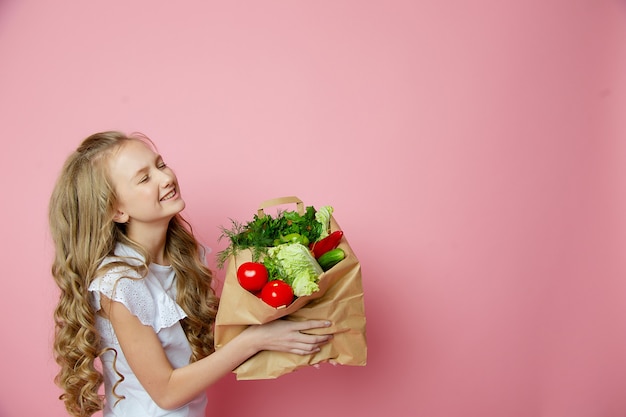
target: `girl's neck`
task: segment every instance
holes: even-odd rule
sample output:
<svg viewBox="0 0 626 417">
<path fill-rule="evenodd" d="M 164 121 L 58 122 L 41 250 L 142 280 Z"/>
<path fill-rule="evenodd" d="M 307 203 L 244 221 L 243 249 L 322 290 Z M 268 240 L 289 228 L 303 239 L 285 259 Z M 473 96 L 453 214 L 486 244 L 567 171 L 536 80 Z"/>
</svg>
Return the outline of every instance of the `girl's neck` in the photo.
<svg viewBox="0 0 626 417">
<path fill-rule="evenodd" d="M 144 224 L 133 224 L 131 220 L 128 226 L 127 231 L 128 237 L 142 246 L 149 254 L 151 258 L 151 262 L 160 265 L 169 265 L 169 259 L 166 258 L 165 251 L 165 247 L 167 232 L 167 225 L 164 227 L 148 227 Z"/>
</svg>

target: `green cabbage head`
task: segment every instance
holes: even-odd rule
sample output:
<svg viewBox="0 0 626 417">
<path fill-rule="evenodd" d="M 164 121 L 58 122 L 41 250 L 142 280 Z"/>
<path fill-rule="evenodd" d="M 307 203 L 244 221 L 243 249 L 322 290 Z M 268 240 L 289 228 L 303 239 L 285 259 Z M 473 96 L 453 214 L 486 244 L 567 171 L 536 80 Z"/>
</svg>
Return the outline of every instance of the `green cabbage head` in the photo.
<svg viewBox="0 0 626 417">
<path fill-rule="evenodd" d="M 323 271 L 316 260 L 311 254 L 309 248 L 299 243 L 293 243 L 289 244 L 284 244 L 269 248 L 268 253 L 269 260 L 276 268 L 279 276 L 293 288 L 294 294 L 297 297 L 310 295 L 319 290 L 318 280 Z"/>
</svg>

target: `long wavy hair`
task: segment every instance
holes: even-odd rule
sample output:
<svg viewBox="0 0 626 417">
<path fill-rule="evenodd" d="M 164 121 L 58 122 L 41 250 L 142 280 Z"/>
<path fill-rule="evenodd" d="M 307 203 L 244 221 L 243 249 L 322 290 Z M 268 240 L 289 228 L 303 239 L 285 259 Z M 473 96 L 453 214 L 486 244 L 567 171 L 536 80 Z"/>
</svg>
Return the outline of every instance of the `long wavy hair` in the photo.
<svg viewBox="0 0 626 417">
<path fill-rule="evenodd" d="M 61 369 L 54 380 L 64 392 L 59 396 L 72 416 L 87 417 L 104 408 L 103 397 L 98 393 L 104 378 L 97 365 L 97 359 L 102 354 L 99 335 L 95 325 L 96 313 L 90 301 L 89 286 L 94 278 L 106 272 L 101 265 L 105 257 L 112 255 L 117 241 L 127 244 L 143 255 L 147 266 L 150 261 L 149 253 L 126 236 L 125 225 L 114 222 L 116 195 L 107 172 L 107 160 L 127 141 L 140 140 L 155 148 L 149 138 L 137 133 L 128 135 L 113 130 L 94 134 L 86 138 L 65 162 L 51 196 L 49 208 L 49 223 L 55 251 L 51 272 L 60 290 L 59 300 L 54 312 L 55 334 L 53 349 L 55 359 Z M 177 302 L 188 315 L 181 323 L 192 350 L 191 362 L 207 356 L 214 351 L 213 327 L 217 311 L 218 299 L 212 287 L 213 274 L 206 266 L 190 224 L 178 213 L 169 223 L 165 251 L 177 276 Z"/>
</svg>

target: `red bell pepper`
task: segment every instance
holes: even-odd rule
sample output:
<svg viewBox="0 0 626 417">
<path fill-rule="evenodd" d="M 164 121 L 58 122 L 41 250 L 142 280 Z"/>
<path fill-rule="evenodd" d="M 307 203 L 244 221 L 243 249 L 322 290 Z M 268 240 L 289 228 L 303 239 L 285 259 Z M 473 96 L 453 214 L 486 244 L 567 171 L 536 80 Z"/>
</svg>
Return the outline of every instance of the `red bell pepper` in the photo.
<svg viewBox="0 0 626 417">
<path fill-rule="evenodd" d="M 325 253 L 335 248 L 339 245 L 340 241 L 343 236 L 343 231 L 338 230 L 331 233 L 324 238 L 316 242 L 310 243 L 310 248 L 315 258 L 317 259 Z"/>
</svg>

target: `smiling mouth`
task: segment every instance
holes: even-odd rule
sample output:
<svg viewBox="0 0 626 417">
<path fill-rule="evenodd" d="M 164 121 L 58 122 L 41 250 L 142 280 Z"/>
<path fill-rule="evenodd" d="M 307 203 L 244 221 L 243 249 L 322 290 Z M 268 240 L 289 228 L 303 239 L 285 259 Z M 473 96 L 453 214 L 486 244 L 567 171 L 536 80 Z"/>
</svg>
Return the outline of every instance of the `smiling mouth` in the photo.
<svg viewBox="0 0 626 417">
<path fill-rule="evenodd" d="M 170 199 L 173 198 L 176 194 L 176 189 L 173 189 L 172 191 L 167 194 L 162 198 L 161 197 L 161 201 L 165 201 Z"/>
</svg>

